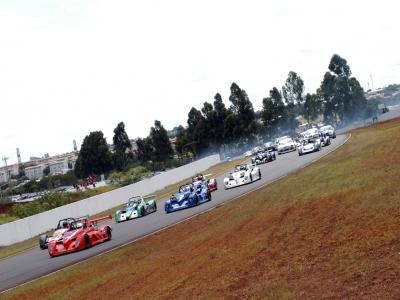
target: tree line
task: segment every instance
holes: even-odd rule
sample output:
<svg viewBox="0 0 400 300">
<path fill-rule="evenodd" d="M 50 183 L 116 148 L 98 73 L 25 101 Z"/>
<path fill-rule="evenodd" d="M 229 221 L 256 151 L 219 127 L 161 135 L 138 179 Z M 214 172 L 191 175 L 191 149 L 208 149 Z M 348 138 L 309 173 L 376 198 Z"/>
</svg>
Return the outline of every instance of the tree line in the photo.
<svg viewBox="0 0 400 300">
<path fill-rule="evenodd" d="M 121 171 L 125 169 L 134 162 L 144 165 L 149 162 L 160 163 L 173 158 L 174 154 L 180 157 L 191 155 L 197 156 L 206 151 L 215 152 L 234 144 L 252 144 L 260 137 L 270 138 L 283 133 L 293 134 L 299 124 L 298 117 L 302 116 L 310 124 L 322 115 L 324 121 L 338 126 L 371 116 L 375 108 L 369 107 L 364 95 L 364 91 L 357 79 L 351 76 L 351 70 L 346 60 L 335 53 L 329 62 L 328 69 L 324 75 L 321 84 L 315 93 L 304 94 L 304 81 L 296 72 L 290 71 L 284 84 L 281 88 L 273 87 L 262 101 L 262 111 L 255 111 L 247 93 L 236 83 L 231 83 L 229 100 L 230 106 L 226 107 L 220 94 L 216 94 L 212 102 L 204 102 L 203 106 L 199 109 L 192 107 L 188 113 L 187 126 L 180 125 L 176 128 L 175 153 L 171 145 L 168 134 L 160 121 L 156 120 L 150 130 L 149 136 L 145 138 L 139 138 L 136 142 L 137 147 L 136 151 L 132 151 L 132 146 L 123 122 L 119 123 L 114 131 L 113 143 L 114 151 L 110 152 L 102 131 L 91 132 L 84 140 L 75 167 L 75 172 L 78 177 L 82 178 L 94 173 L 96 174 L 105 173 L 113 169 Z"/>
</svg>

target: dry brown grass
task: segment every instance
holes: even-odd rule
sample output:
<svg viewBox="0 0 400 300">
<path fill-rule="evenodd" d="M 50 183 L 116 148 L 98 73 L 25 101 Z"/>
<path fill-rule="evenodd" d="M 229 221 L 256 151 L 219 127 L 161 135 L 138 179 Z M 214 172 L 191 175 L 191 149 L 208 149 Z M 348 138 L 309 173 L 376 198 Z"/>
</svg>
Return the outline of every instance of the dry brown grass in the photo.
<svg viewBox="0 0 400 300">
<path fill-rule="evenodd" d="M 224 298 L 229 299 L 255 298 L 284 299 L 298 298 L 305 299 L 400 299 L 400 224 L 399 219 L 400 179 L 400 118 L 393 121 L 354 131 L 352 139 L 340 149 L 317 162 L 273 184 L 219 208 L 110 253 L 87 261 L 2 295 L 5 299 L 68 298 L 103 299 L 109 298 L 192 299 Z"/>
</svg>

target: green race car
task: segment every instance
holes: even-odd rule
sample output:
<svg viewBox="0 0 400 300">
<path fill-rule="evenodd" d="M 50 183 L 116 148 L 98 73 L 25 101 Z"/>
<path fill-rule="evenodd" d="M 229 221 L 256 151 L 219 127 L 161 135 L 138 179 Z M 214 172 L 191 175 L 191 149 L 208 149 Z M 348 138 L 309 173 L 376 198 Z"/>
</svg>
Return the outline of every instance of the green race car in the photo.
<svg viewBox="0 0 400 300">
<path fill-rule="evenodd" d="M 128 220 L 144 216 L 157 210 L 157 204 L 156 206 L 155 196 L 151 195 L 153 196 L 148 196 L 144 197 L 140 196 L 136 196 L 129 199 L 123 210 L 117 210 L 115 213 L 115 219 L 117 223 Z"/>
</svg>

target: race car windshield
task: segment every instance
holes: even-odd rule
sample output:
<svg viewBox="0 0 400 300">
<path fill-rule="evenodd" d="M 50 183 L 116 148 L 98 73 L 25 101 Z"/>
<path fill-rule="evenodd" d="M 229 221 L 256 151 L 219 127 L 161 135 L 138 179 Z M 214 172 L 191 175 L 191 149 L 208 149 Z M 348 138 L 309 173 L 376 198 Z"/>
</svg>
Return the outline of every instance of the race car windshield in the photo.
<svg viewBox="0 0 400 300">
<path fill-rule="evenodd" d="M 127 205 L 127 207 L 134 207 L 140 204 L 140 199 L 136 199 L 134 200 L 130 200 Z"/>
<path fill-rule="evenodd" d="M 327 126 L 320 127 L 322 128 L 320 130 L 322 131 L 333 130 L 333 127 L 329 125 Z"/>
<path fill-rule="evenodd" d="M 194 177 L 193 176 L 193 181 L 199 181 L 203 180 L 203 175 L 200 174 L 198 175 Z"/>
<path fill-rule="evenodd" d="M 79 222 L 73 222 L 75 223 L 71 223 L 69 230 L 70 231 L 71 231 L 82 228 L 83 227 L 83 223 Z"/>
<path fill-rule="evenodd" d="M 185 185 L 187 186 L 181 186 L 179 190 L 179 192 L 182 192 L 180 193 L 185 192 L 190 192 L 191 189 L 189 185 Z"/>
<path fill-rule="evenodd" d="M 64 220 L 60 220 L 58 226 L 57 224 L 57 229 L 66 228 L 70 225 L 69 224 L 74 220 L 72 219 L 62 219 Z"/>
<path fill-rule="evenodd" d="M 235 171 L 246 171 L 247 170 L 247 166 L 245 165 L 240 165 L 235 167 Z"/>
<path fill-rule="evenodd" d="M 284 140 L 280 140 L 279 143 L 280 145 L 288 143 L 292 140 L 288 139 L 282 139 Z"/>
</svg>

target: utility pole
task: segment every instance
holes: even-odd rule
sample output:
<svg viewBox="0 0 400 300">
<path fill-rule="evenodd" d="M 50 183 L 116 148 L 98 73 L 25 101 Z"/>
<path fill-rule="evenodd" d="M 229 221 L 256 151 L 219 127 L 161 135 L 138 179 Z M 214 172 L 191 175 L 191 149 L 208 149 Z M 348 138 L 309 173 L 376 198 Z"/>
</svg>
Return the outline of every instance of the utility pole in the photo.
<svg viewBox="0 0 400 300">
<path fill-rule="evenodd" d="M 5 179 L 7 183 L 9 179 L 8 169 L 7 162 L 7 160 L 10 158 L 8 157 L 3 157 L 2 160 L 4 161 L 5 165 L 6 172 L 5 175 Z"/>
</svg>

